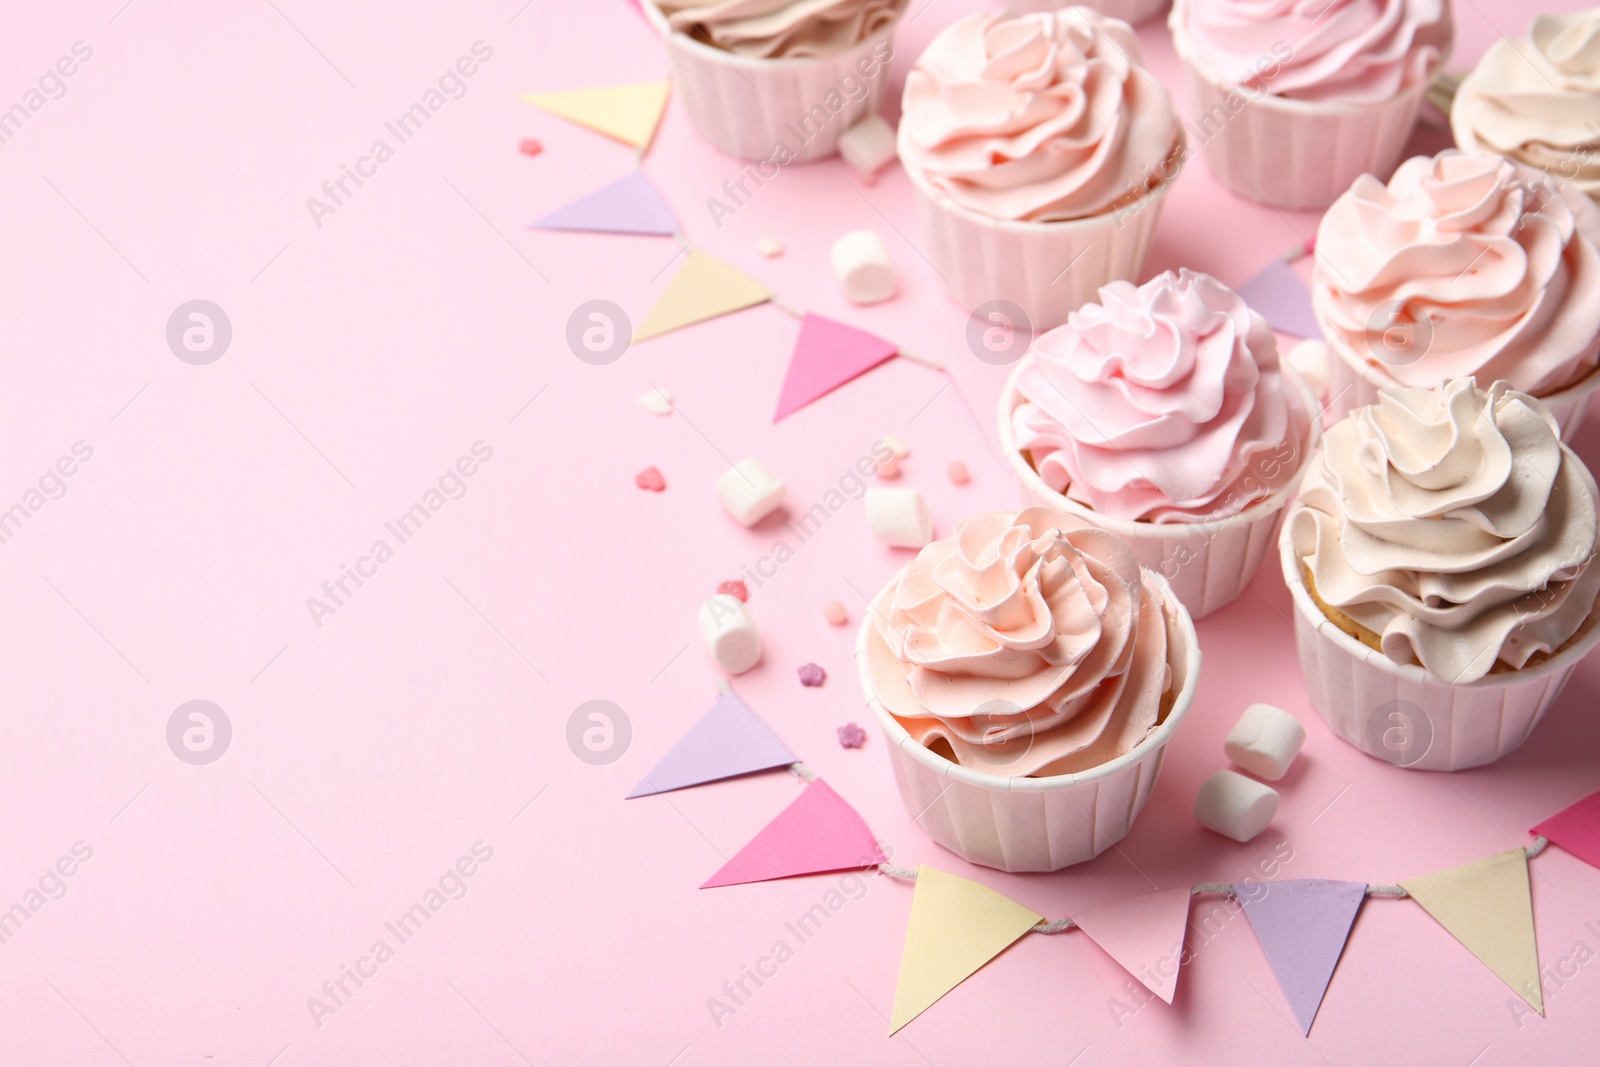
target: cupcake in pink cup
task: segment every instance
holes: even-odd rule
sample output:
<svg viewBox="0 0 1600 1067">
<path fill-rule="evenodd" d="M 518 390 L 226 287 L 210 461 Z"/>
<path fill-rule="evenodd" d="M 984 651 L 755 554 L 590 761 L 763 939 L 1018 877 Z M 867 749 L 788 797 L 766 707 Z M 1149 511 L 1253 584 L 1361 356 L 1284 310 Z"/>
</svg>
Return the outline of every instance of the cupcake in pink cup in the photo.
<svg viewBox="0 0 1600 1067">
<path fill-rule="evenodd" d="M 1593 612 L 1600 589 L 1600 565 L 1595 565 L 1597 484 L 1581 460 L 1562 442 L 1555 419 L 1542 402 L 1499 381 L 1483 391 L 1468 377 L 1427 389 L 1391 389 L 1332 427 L 1291 511 L 1280 542 L 1282 569 L 1294 601 L 1299 656 L 1312 704 L 1337 736 L 1380 760 L 1417 769 L 1457 770 L 1490 763 L 1522 745 L 1557 697 L 1579 661 L 1600 639 Z"/>
<path fill-rule="evenodd" d="M 841 133 L 875 111 L 893 54 L 892 33 L 908 0 L 642 0 L 641 9 L 666 39 L 673 88 L 701 136 L 730 155 L 760 162 L 760 178 L 771 177 L 779 166 L 833 156 Z"/>
<path fill-rule="evenodd" d="M 1167 9 L 1170 0 L 1095 0 L 1082 6 L 1090 7 L 1102 14 L 1133 24 L 1137 24 L 1161 14 Z M 1009 0 L 1004 6 L 1013 11 L 1020 12 L 1055 10 L 1069 5 L 1063 0 Z"/>
<path fill-rule="evenodd" d="M 1002 446 L 1028 500 L 1055 507 L 1113 531 L 1130 546 L 1141 564 L 1161 574 L 1195 619 L 1219 609 L 1240 596 L 1275 543 L 1282 514 L 1311 458 L 1320 431 L 1313 396 L 1295 374 L 1280 363 L 1273 331 L 1235 292 L 1206 274 L 1166 272 L 1137 287 L 1122 280 L 1101 288 L 1098 301 L 1075 311 L 1064 326 L 1040 335 L 1013 371 L 1000 400 L 999 425 Z"/>
<path fill-rule="evenodd" d="M 888 738 L 890 759 L 905 806 L 935 841 L 969 861 L 1008 871 L 1049 871 L 1093 858 L 1126 834 L 1151 794 L 1167 743 L 1193 701 L 1201 658 L 1190 617 L 1159 576 L 1142 568 L 1118 537 L 1054 509 L 1033 506 L 1022 511 L 981 513 L 960 523 L 952 537 L 926 545 L 876 596 L 857 636 L 856 665 L 867 700 Z"/>
<path fill-rule="evenodd" d="M 1137 276 L 1149 249 L 1165 193 L 1182 168 L 1182 132 L 1168 93 L 1142 68 L 1138 41 L 1127 24 L 1080 6 L 1027 14 L 973 14 L 951 24 L 928 45 L 907 78 L 898 135 L 898 153 L 917 195 L 929 259 L 958 305 L 986 320 L 997 311 L 1009 326 L 1030 330 L 1056 326 L 1107 281 Z"/>
<path fill-rule="evenodd" d="M 1218 182 L 1242 196 L 1285 209 L 1321 209 L 1334 201 L 1359 174 L 1370 173 L 1386 179 L 1400 160 L 1426 92 L 1447 59 L 1454 37 L 1448 0 L 1176 0 L 1169 21 L 1176 50 L 1186 69 L 1192 119 L 1188 134 Z"/>
<path fill-rule="evenodd" d="M 1379 389 L 1393 387 L 1431 388 L 1451 378 L 1471 376 L 1483 387 L 1500 380 L 1545 402 L 1566 435 L 1580 423 L 1600 376 L 1600 207 L 1573 187 L 1500 157 L 1469 155 L 1454 150 L 1406 161 L 1386 184 L 1364 175 L 1327 211 L 1319 227 L 1312 284 L 1312 307 L 1328 347 L 1329 421 L 1376 401 Z"/>
</svg>

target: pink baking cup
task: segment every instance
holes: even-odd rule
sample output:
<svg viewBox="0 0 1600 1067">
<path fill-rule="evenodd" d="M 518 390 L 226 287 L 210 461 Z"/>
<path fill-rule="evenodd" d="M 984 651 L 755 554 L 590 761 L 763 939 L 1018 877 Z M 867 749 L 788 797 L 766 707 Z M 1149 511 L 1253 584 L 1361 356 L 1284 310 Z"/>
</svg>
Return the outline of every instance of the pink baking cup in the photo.
<svg viewBox="0 0 1600 1067">
<path fill-rule="evenodd" d="M 1089 7 L 1102 14 L 1110 16 L 1132 24 L 1137 24 L 1158 15 L 1167 9 L 1170 0 L 1085 0 L 1081 6 Z M 1058 10 L 1072 4 L 1072 0 L 1011 0 L 1003 6 L 1017 13 Z"/>
<path fill-rule="evenodd" d="M 1581 659 L 1600 641 L 1600 628 L 1591 620 L 1573 643 L 1541 664 L 1513 672 L 1491 674 L 1469 684 L 1451 684 L 1416 665 L 1398 664 L 1337 628 L 1311 599 L 1287 527 L 1279 538 L 1283 574 L 1294 601 L 1298 655 L 1311 704 L 1336 736 L 1360 750 L 1393 765 L 1419 770 L 1456 771 L 1489 764 L 1522 746 L 1561 692 Z"/>
<path fill-rule="evenodd" d="M 1033 358 L 1030 354 L 1016 364 L 1003 390 L 999 410 L 999 435 L 1006 458 L 1021 483 L 1025 504 L 1044 504 L 1072 514 L 1116 534 L 1129 544 L 1141 565 L 1161 575 L 1194 619 L 1200 619 L 1232 602 L 1244 592 L 1276 542 L 1286 506 L 1295 495 L 1320 439 L 1319 405 L 1309 387 L 1287 366 L 1280 368 L 1307 416 L 1307 434 L 1298 447 L 1299 466 L 1290 481 L 1279 491 L 1233 515 L 1221 519 L 1192 523 L 1156 523 L 1131 521 L 1102 514 L 1048 487 L 1016 445 L 1011 415 L 1023 400 L 1017 385 L 1022 368 Z"/>
<path fill-rule="evenodd" d="M 1168 743 L 1193 701 L 1201 664 L 1201 654 L 1192 621 L 1159 574 L 1154 581 L 1165 602 L 1176 609 L 1168 627 L 1169 663 L 1177 693 L 1165 718 L 1134 749 L 1098 767 L 1075 774 L 1044 777 L 1007 777 L 974 771 L 950 761 L 914 741 L 896 719 L 877 700 L 865 663 L 865 643 L 873 613 L 881 610 L 892 584 L 880 592 L 859 631 L 855 653 L 860 681 L 868 704 L 887 736 L 889 755 L 902 800 L 913 819 L 934 841 L 969 862 L 1009 872 L 1051 871 L 1090 860 L 1126 836 L 1153 790 Z"/>
<path fill-rule="evenodd" d="M 1176 179 L 1187 156 L 1181 141 L 1170 158 L 1171 171 L 1140 199 L 1117 210 L 1081 219 L 1056 222 L 1010 221 L 985 216 L 960 205 L 928 182 L 914 167 L 906 168 L 917 197 L 929 261 L 944 280 L 949 294 L 969 314 L 996 300 L 1017 306 L 1028 319 L 1015 327 L 1037 331 L 1061 325 L 1072 311 L 1096 297 L 1099 288 L 1112 280 L 1137 278 L 1149 250 L 1167 190 Z"/>
<path fill-rule="evenodd" d="M 834 156 L 839 134 L 877 110 L 892 55 L 892 36 L 897 20 L 849 49 L 828 56 L 781 59 L 741 56 L 671 30 L 665 18 L 652 0 L 643 0 L 640 7 L 667 43 L 672 87 L 700 135 L 723 151 L 740 158 L 781 162 L 806 162 Z M 847 85 L 865 85 L 866 92 L 852 101 L 846 93 Z M 792 155 L 784 157 L 774 149 L 782 142 Z M 843 101 L 839 111 L 830 111 L 828 100 Z M 870 67 L 875 71 L 869 78 L 861 72 Z"/>
</svg>

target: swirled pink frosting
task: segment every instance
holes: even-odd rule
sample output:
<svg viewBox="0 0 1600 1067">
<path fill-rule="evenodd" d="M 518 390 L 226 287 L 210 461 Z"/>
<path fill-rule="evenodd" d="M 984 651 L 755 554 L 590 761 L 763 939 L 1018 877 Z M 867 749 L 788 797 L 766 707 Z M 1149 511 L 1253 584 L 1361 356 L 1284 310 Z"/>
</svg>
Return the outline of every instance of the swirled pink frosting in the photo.
<svg viewBox="0 0 1600 1067">
<path fill-rule="evenodd" d="M 1169 19 L 1180 54 L 1195 58 L 1226 82 L 1295 99 L 1355 104 L 1387 102 L 1405 89 L 1429 84 L 1442 65 L 1453 38 L 1453 25 L 1447 0 L 1179 0 Z"/>
<path fill-rule="evenodd" d="M 1100 300 L 1071 313 L 1066 324 L 1035 338 L 1017 379 L 1022 401 L 1011 414 L 1013 436 L 1048 486 L 1104 515 L 1132 521 L 1189 522 L 1230 516 L 1285 487 L 1302 467 L 1310 415 L 1280 369 L 1274 334 L 1263 318 L 1216 278 L 1186 270 L 1158 275 L 1140 286 L 1118 280 L 1100 289 Z"/>
<path fill-rule="evenodd" d="M 866 672 L 876 697 L 916 741 L 972 769 L 1007 776 L 1062 774 L 1096 766 L 1132 749 L 1156 727 L 1169 683 L 1167 606 L 1147 580 L 1128 546 L 1116 536 L 1051 508 L 1031 507 L 1018 513 L 988 512 L 963 520 L 952 537 L 925 546 L 878 598 L 864 646 Z"/>
<path fill-rule="evenodd" d="M 1524 166 L 1497 157 L 1468 155 L 1452 150 L 1403 162 L 1387 185 L 1363 174 L 1327 211 L 1318 230 L 1312 301 L 1324 333 L 1345 358 L 1357 361 L 1381 384 L 1430 388 L 1450 378 L 1473 376 L 1482 384 L 1505 379 L 1514 389 L 1545 397 L 1588 375 L 1600 359 L 1600 210 L 1583 194 Z"/>
<path fill-rule="evenodd" d="M 901 161 L 958 204 L 989 217 L 1010 220 L 1054 221 L 1092 216 L 1141 196 L 1160 179 L 1156 173 L 1178 147 L 1179 123 L 1166 90 L 1141 68 L 1141 50 L 1130 26 L 1081 6 L 1019 16 L 974 13 L 950 25 L 928 45 L 907 78 L 898 141 Z"/>
<path fill-rule="evenodd" d="M 907 0 L 650 0 L 662 11 L 672 29 L 730 52 L 765 58 L 798 58 L 825 55 L 848 48 L 883 30 L 897 18 Z"/>
</svg>

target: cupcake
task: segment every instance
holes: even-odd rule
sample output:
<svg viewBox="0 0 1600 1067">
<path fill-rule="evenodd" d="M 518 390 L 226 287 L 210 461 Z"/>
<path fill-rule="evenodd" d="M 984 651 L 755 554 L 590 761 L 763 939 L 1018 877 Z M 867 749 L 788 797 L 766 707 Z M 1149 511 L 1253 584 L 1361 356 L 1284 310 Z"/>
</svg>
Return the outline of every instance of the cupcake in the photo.
<svg viewBox="0 0 1600 1067">
<path fill-rule="evenodd" d="M 1215 179 L 1235 193 L 1285 209 L 1325 208 L 1364 172 L 1387 178 L 1399 161 L 1427 89 L 1442 68 L 1454 40 L 1448 0 L 1193 0 L 1176 0 L 1169 21 L 1176 51 L 1185 65 L 1193 120 L 1187 127 Z"/>
<path fill-rule="evenodd" d="M 1184 162 L 1181 131 L 1167 91 L 1142 68 L 1139 45 L 1129 25 L 1081 6 L 1016 16 L 978 13 L 959 20 L 934 38 L 907 77 L 898 136 L 898 153 L 917 193 L 930 260 L 961 307 L 986 319 L 996 304 L 1011 325 L 1027 329 L 1055 327 L 1108 280 L 1136 277 L 1148 251 L 1163 197 Z"/>
<path fill-rule="evenodd" d="M 1406 161 L 1387 184 L 1363 175 L 1326 213 L 1318 230 L 1312 288 L 1313 310 L 1333 357 L 1328 362 L 1332 418 L 1376 401 L 1378 389 L 1395 386 L 1431 388 L 1451 378 L 1472 376 L 1484 387 L 1499 379 L 1546 402 L 1567 434 L 1581 421 L 1591 392 L 1600 381 L 1600 207 L 1576 190 L 1500 157 L 1467 155 L 1453 150 Z"/>
<path fill-rule="evenodd" d="M 1540 400 L 1495 381 L 1485 393 L 1469 378 L 1457 378 L 1432 389 L 1392 388 L 1329 429 L 1279 542 L 1284 574 L 1294 599 L 1299 656 L 1312 703 L 1336 735 L 1387 762 L 1424 769 L 1455 770 L 1490 763 L 1522 745 L 1600 634 L 1593 617 L 1600 576 L 1595 564 L 1597 484 L 1582 462 L 1561 440 L 1555 418 Z"/>
<path fill-rule="evenodd" d="M 1496 40 L 1458 87 L 1449 113 L 1457 146 L 1468 152 L 1499 154 L 1541 170 L 1594 198 L 1600 198 L 1600 8 L 1586 11 L 1537 16 L 1523 41 Z"/>
<path fill-rule="evenodd" d="M 758 162 L 759 179 L 771 178 L 782 165 L 834 156 L 839 135 L 875 110 L 893 53 L 892 32 L 907 0 L 643 0 L 642 10 L 667 40 L 672 84 L 700 134 L 724 152 Z"/>
<path fill-rule="evenodd" d="M 1274 333 L 1232 290 L 1208 275 L 1184 270 L 1162 274 L 1139 286 L 1113 281 L 1062 326 L 1035 338 L 1028 353 L 1014 370 L 1000 401 L 1000 433 L 1004 450 L 1030 501 L 1052 506 L 1111 530 L 1128 543 L 1142 565 L 1161 573 L 1193 617 L 1199 618 L 1231 602 L 1244 590 L 1277 539 L 1279 522 L 1317 443 L 1318 427 L 1310 391 L 1280 363 Z"/>
<path fill-rule="evenodd" d="M 906 807 L 935 841 L 971 862 L 1010 871 L 1053 870 L 1092 858 L 1123 837 L 1150 796 L 1167 743 L 1192 701 L 1201 660 L 1192 623 L 1161 577 L 1140 567 L 1129 547 L 1114 535 L 1044 506 L 980 514 L 962 521 L 951 538 L 927 544 L 878 594 L 858 633 L 857 668 L 868 702 L 888 736 L 891 763 Z"/>
</svg>

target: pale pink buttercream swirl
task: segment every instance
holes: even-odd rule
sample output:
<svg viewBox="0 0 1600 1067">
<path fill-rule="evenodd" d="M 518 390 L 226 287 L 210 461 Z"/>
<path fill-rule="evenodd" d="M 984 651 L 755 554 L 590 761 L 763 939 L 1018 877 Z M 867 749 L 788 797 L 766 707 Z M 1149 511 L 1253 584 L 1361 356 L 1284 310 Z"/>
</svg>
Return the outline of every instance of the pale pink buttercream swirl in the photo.
<svg viewBox="0 0 1600 1067">
<path fill-rule="evenodd" d="M 730 52 L 765 58 L 799 58 L 832 54 L 865 40 L 894 23 L 907 0 L 645 0 L 654 3 L 666 17 L 671 29 Z"/>
<path fill-rule="evenodd" d="M 1054 221 L 1092 216 L 1139 197 L 1172 173 L 1167 164 L 1178 146 L 1179 123 L 1166 90 L 1141 68 L 1141 50 L 1130 26 L 1081 6 L 1020 16 L 974 13 L 945 28 L 928 46 L 907 78 L 898 141 L 901 161 L 958 204 L 989 217 L 1010 220 Z"/>
<path fill-rule="evenodd" d="M 1429 84 L 1442 65 L 1454 34 L 1447 0 L 1180 0 L 1169 18 L 1179 52 L 1202 63 L 1224 81 L 1250 89 L 1301 100 L 1353 104 L 1383 103 L 1407 89 Z"/>
<path fill-rule="evenodd" d="M 1312 299 L 1323 331 L 1346 358 L 1357 360 L 1378 383 L 1428 388 L 1451 378 L 1473 376 L 1482 384 L 1504 379 L 1515 389 L 1545 397 L 1588 375 L 1600 358 L 1600 208 L 1582 194 L 1524 166 L 1497 157 L 1468 155 L 1453 150 L 1405 161 L 1386 185 L 1364 174 L 1327 211 L 1317 233 Z"/>
<path fill-rule="evenodd" d="M 974 770 L 1008 776 L 1062 774 L 1094 767 L 1132 749 L 1156 727 L 1169 685 L 1167 606 L 1122 540 L 1057 510 L 1035 506 L 1019 512 L 989 512 L 963 520 L 952 537 L 925 546 L 878 598 L 865 642 L 866 671 L 876 697 L 917 742 Z"/>
<path fill-rule="evenodd" d="M 1049 487 L 1103 515 L 1132 521 L 1189 522 L 1230 516 L 1285 487 L 1301 468 L 1310 415 L 1281 371 L 1274 334 L 1263 318 L 1218 279 L 1186 270 L 1161 274 L 1140 286 L 1118 280 L 1100 289 L 1100 300 L 1071 313 L 1068 323 L 1035 338 L 1017 379 L 1022 401 L 1011 415 L 1014 438 Z"/>
</svg>

